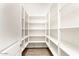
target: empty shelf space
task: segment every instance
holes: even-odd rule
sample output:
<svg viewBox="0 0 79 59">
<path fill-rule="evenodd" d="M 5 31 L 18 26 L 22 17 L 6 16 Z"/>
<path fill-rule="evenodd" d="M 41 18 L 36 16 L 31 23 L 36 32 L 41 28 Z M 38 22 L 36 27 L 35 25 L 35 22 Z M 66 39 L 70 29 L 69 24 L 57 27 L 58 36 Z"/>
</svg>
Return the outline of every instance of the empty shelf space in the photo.
<svg viewBox="0 0 79 59">
<path fill-rule="evenodd" d="M 50 36 L 52 39 L 50 40 L 54 41 L 58 41 L 58 29 L 50 29 Z"/>
<path fill-rule="evenodd" d="M 21 47 L 20 45 L 21 49 L 22 52 L 25 48 L 26 47 L 28 47 L 26 46 L 30 43 L 26 42 L 28 43 L 23 43 Z"/>
<path fill-rule="evenodd" d="M 58 45 L 58 40 L 47 35 L 46 37 L 50 40 L 57 45 Z"/>
<path fill-rule="evenodd" d="M 72 45 L 68 43 L 65 43 L 65 42 L 61 44 L 60 47 L 61 49 L 69 55 L 71 56 L 75 56 L 79 55 L 79 48 L 75 48 L 74 45 Z"/>
<path fill-rule="evenodd" d="M 1 52 L 15 44 L 15 43 L 19 41 L 17 40 L 11 39 L 13 38 L 8 39 L 4 38 L 7 40 L 2 39 L 4 40 L 0 40 L 1 44 L 0 42 L 0 52 Z"/>
<path fill-rule="evenodd" d="M 50 48 L 52 51 L 53 53 L 54 51 L 54 55 L 58 55 L 58 46 L 51 41 L 50 42 Z"/>
<path fill-rule="evenodd" d="M 49 43 L 51 41 L 47 38 L 46 37 L 46 42 Z"/>
<path fill-rule="evenodd" d="M 58 56 L 57 55 L 58 52 L 57 52 L 51 47 L 49 43 L 46 42 L 47 45 L 49 49 L 54 56 Z M 58 49 L 57 47 L 56 49 Z"/>
<path fill-rule="evenodd" d="M 34 21 L 29 21 L 28 24 L 44 24 L 48 22 L 46 20 L 42 21 L 38 21 L 40 20 L 36 21 L 38 20 Z"/>
<path fill-rule="evenodd" d="M 29 31 L 29 35 L 32 36 L 39 36 L 42 35 L 40 36 L 45 35 L 45 31 Z"/>
<path fill-rule="evenodd" d="M 60 48 L 60 55 L 63 56 L 69 56 L 67 53 Z"/>
<path fill-rule="evenodd" d="M 29 22 L 27 23 L 43 23 L 47 21 L 46 19 L 41 19 L 37 18 L 39 19 L 29 19 Z"/>
<path fill-rule="evenodd" d="M 29 24 L 29 29 L 45 29 L 45 24 Z"/>
<path fill-rule="evenodd" d="M 42 37 L 37 37 L 33 36 L 35 37 L 29 37 L 29 41 L 45 41 L 45 37 L 40 36 Z"/>
</svg>

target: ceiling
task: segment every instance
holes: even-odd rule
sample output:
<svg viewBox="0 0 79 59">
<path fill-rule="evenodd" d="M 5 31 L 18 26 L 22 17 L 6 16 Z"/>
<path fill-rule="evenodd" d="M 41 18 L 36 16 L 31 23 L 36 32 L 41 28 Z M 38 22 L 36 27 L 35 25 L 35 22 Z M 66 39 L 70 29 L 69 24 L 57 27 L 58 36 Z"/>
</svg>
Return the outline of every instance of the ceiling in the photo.
<svg viewBox="0 0 79 59">
<path fill-rule="evenodd" d="M 45 16 L 49 10 L 51 5 L 50 3 L 25 3 L 27 4 L 23 4 L 25 9 L 27 12 L 29 16 Z"/>
</svg>

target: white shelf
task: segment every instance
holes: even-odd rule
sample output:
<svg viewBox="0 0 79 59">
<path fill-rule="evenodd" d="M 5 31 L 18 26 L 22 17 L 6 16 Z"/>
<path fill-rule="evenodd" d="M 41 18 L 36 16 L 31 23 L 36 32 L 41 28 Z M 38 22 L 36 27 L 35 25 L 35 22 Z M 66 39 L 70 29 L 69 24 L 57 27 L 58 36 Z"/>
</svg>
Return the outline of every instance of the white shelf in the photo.
<svg viewBox="0 0 79 59">
<path fill-rule="evenodd" d="M 79 39 L 78 41 L 79 35 L 79 22 L 78 24 L 79 20 L 79 15 L 78 17 L 79 13 L 79 4 L 75 4 L 69 3 L 71 4 L 64 4 L 62 5 L 61 3 L 62 7 L 61 5 L 62 8 L 60 10 L 61 15 L 60 16 L 61 20 L 60 21 L 60 28 L 61 38 L 61 42 L 59 47 L 62 49 L 60 50 L 62 50 L 67 54 L 70 56 L 79 56 L 79 47 L 78 43 Z"/>
<path fill-rule="evenodd" d="M 25 45 L 25 49 L 29 43 L 28 41 Z"/>
<path fill-rule="evenodd" d="M 54 56 L 57 56 L 57 53 L 52 49 L 50 45 L 46 42 L 47 45 Z"/>
<path fill-rule="evenodd" d="M 77 27 L 75 26 L 73 27 L 62 27 L 59 29 L 74 29 L 79 28 L 77 25 Z"/>
<path fill-rule="evenodd" d="M 6 38 L 1 40 L 0 38 L 0 52 L 1 52 L 15 44 L 17 42 L 19 41 L 17 40 L 13 40 L 16 39 L 16 38 L 11 39 L 13 38 L 7 39 Z M 5 41 L 5 39 L 6 39 L 6 40 Z"/>
<path fill-rule="evenodd" d="M 29 37 L 29 43 L 36 43 L 36 45 L 35 46 L 37 47 L 40 46 L 40 47 L 45 47 L 45 44 L 43 44 L 43 43 L 45 43 L 45 32 L 47 29 L 46 29 L 46 26 L 45 26 L 47 22 L 46 18 L 45 18 L 46 16 L 42 16 L 41 18 L 40 16 L 31 16 L 29 17 L 29 21 L 28 21 L 29 28 L 28 28 L 29 34 L 28 34 L 30 37 Z M 39 44 L 37 44 L 38 42 Z M 42 44 L 41 43 L 42 43 Z M 43 45 L 42 44 L 43 44 Z M 32 47 L 32 46 L 31 46 Z"/>
<path fill-rule="evenodd" d="M 59 28 L 49 28 L 52 30 L 57 30 Z"/>
<path fill-rule="evenodd" d="M 75 48 L 74 46 L 69 44 L 70 43 L 61 43 L 60 48 L 69 55 L 72 56 L 79 56 L 79 48 Z"/>
<path fill-rule="evenodd" d="M 25 45 L 25 42 L 21 48 L 21 52 L 22 51 L 26 48 L 29 43 L 28 41 Z"/>
<path fill-rule="evenodd" d="M 27 22 L 30 24 L 46 24 L 46 22 Z"/>
<path fill-rule="evenodd" d="M 30 19 L 28 23 L 35 23 L 35 24 L 39 23 L 40 24 L 46 23 L 48 22 L 44 19 L 31 19 L 31 21 Z"/>
<path fill-rule="evenodd" d="M 24 36 L 21 41 L 24 40 L 30 36 Z"/>
<path fill-rule="evenodd" d="M 41 24 L 36 24 L 38 25 L 35 24 L 31 25 L 33 24 L 30 25 L 29 23 L 29 29 L 45 29 L 45 25 Z"/>
<path fill-rule="evenodd" d="M 23 45 L 21 48 L 21 51 L 22 53 L 25 48 Z"/>
<path fill-rule="evenodd" d="M 27 30 L 29 29 L 24 29 L 24 28 L 21 30 Z"/>
<path fill-rule="evenodd" d="M 58 46 L 58 40 L 50 37 L 51 36 L 46 36 L 46 37 Z"/>
<path fill-rule="evenodd" d="M 46 35 L 28 35 L 30 36 L 39 37 L 44 36 Z"/>
<path fill-rule="evenodd" d="M 59 47 L 60 55 L 63 56 L 70 56 L 60 48 Z"/>
<path fill-rule="evenodd" d="M 29 43 L 45 43 L 45 41 L 29 41 Z"/>
<path fill-rule="evenodd" d="M 29 43 L 24 41 L 26 40 L 25 39 L 29 37 L 30 36 L 24 36 L 21 41 L 22 42 L 23 41 L 21 48 L 21 51 L 23 51 Z"/>
<path fill-rule="evenodd" d="M 48 29 L 37 28 L 38 29 L 34 28 L 30 28 L 29 30 L 46 30 Z"/>
</svg>

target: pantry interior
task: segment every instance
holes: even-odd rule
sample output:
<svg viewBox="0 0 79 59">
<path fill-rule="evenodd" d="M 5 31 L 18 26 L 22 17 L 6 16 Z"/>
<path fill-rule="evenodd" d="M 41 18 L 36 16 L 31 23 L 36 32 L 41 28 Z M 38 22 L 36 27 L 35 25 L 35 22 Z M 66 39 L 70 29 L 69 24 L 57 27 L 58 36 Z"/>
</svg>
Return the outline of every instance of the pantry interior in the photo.
<svg viewBox="0 0 79 59">
<path fill-rule="evenodd" d="M 79 43 L 78 45 L 79 39 L 78 41 L 79 37 L 79 27 L 78 29 L 79 25 L 79 4 L 75 3 L 77 4 L 69 3 L 28 3 L 22 4 L 14 3 L 16 4 L 11 4 L 7 3 L 9 4 L 0 4 L 0 25 L 1 23 L 0 28 L 1 28 L 0 31 L 0 56 L 22 56 L 23 51 L 26 49 L 39 48 L 37 49 L 44 48 L 48 48 L 54 57 L 55 56 L 79 56 Z"/>
</svg>

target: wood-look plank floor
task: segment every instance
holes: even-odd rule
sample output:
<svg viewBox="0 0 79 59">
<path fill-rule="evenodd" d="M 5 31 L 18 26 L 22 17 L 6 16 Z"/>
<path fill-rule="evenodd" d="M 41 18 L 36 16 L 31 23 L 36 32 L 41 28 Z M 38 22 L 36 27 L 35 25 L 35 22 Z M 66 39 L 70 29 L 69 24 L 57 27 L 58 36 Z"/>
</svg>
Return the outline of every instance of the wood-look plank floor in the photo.
<svg viewBox="0 0 79 59">
<path fill-rule="evenodd" d="M 30 48 L 32 49 L 25 49 L 22 54 L 24 56 L 53 56 L 49 50 L 48 48 L 32 48 L 34 49 Z"/>
</svg>

